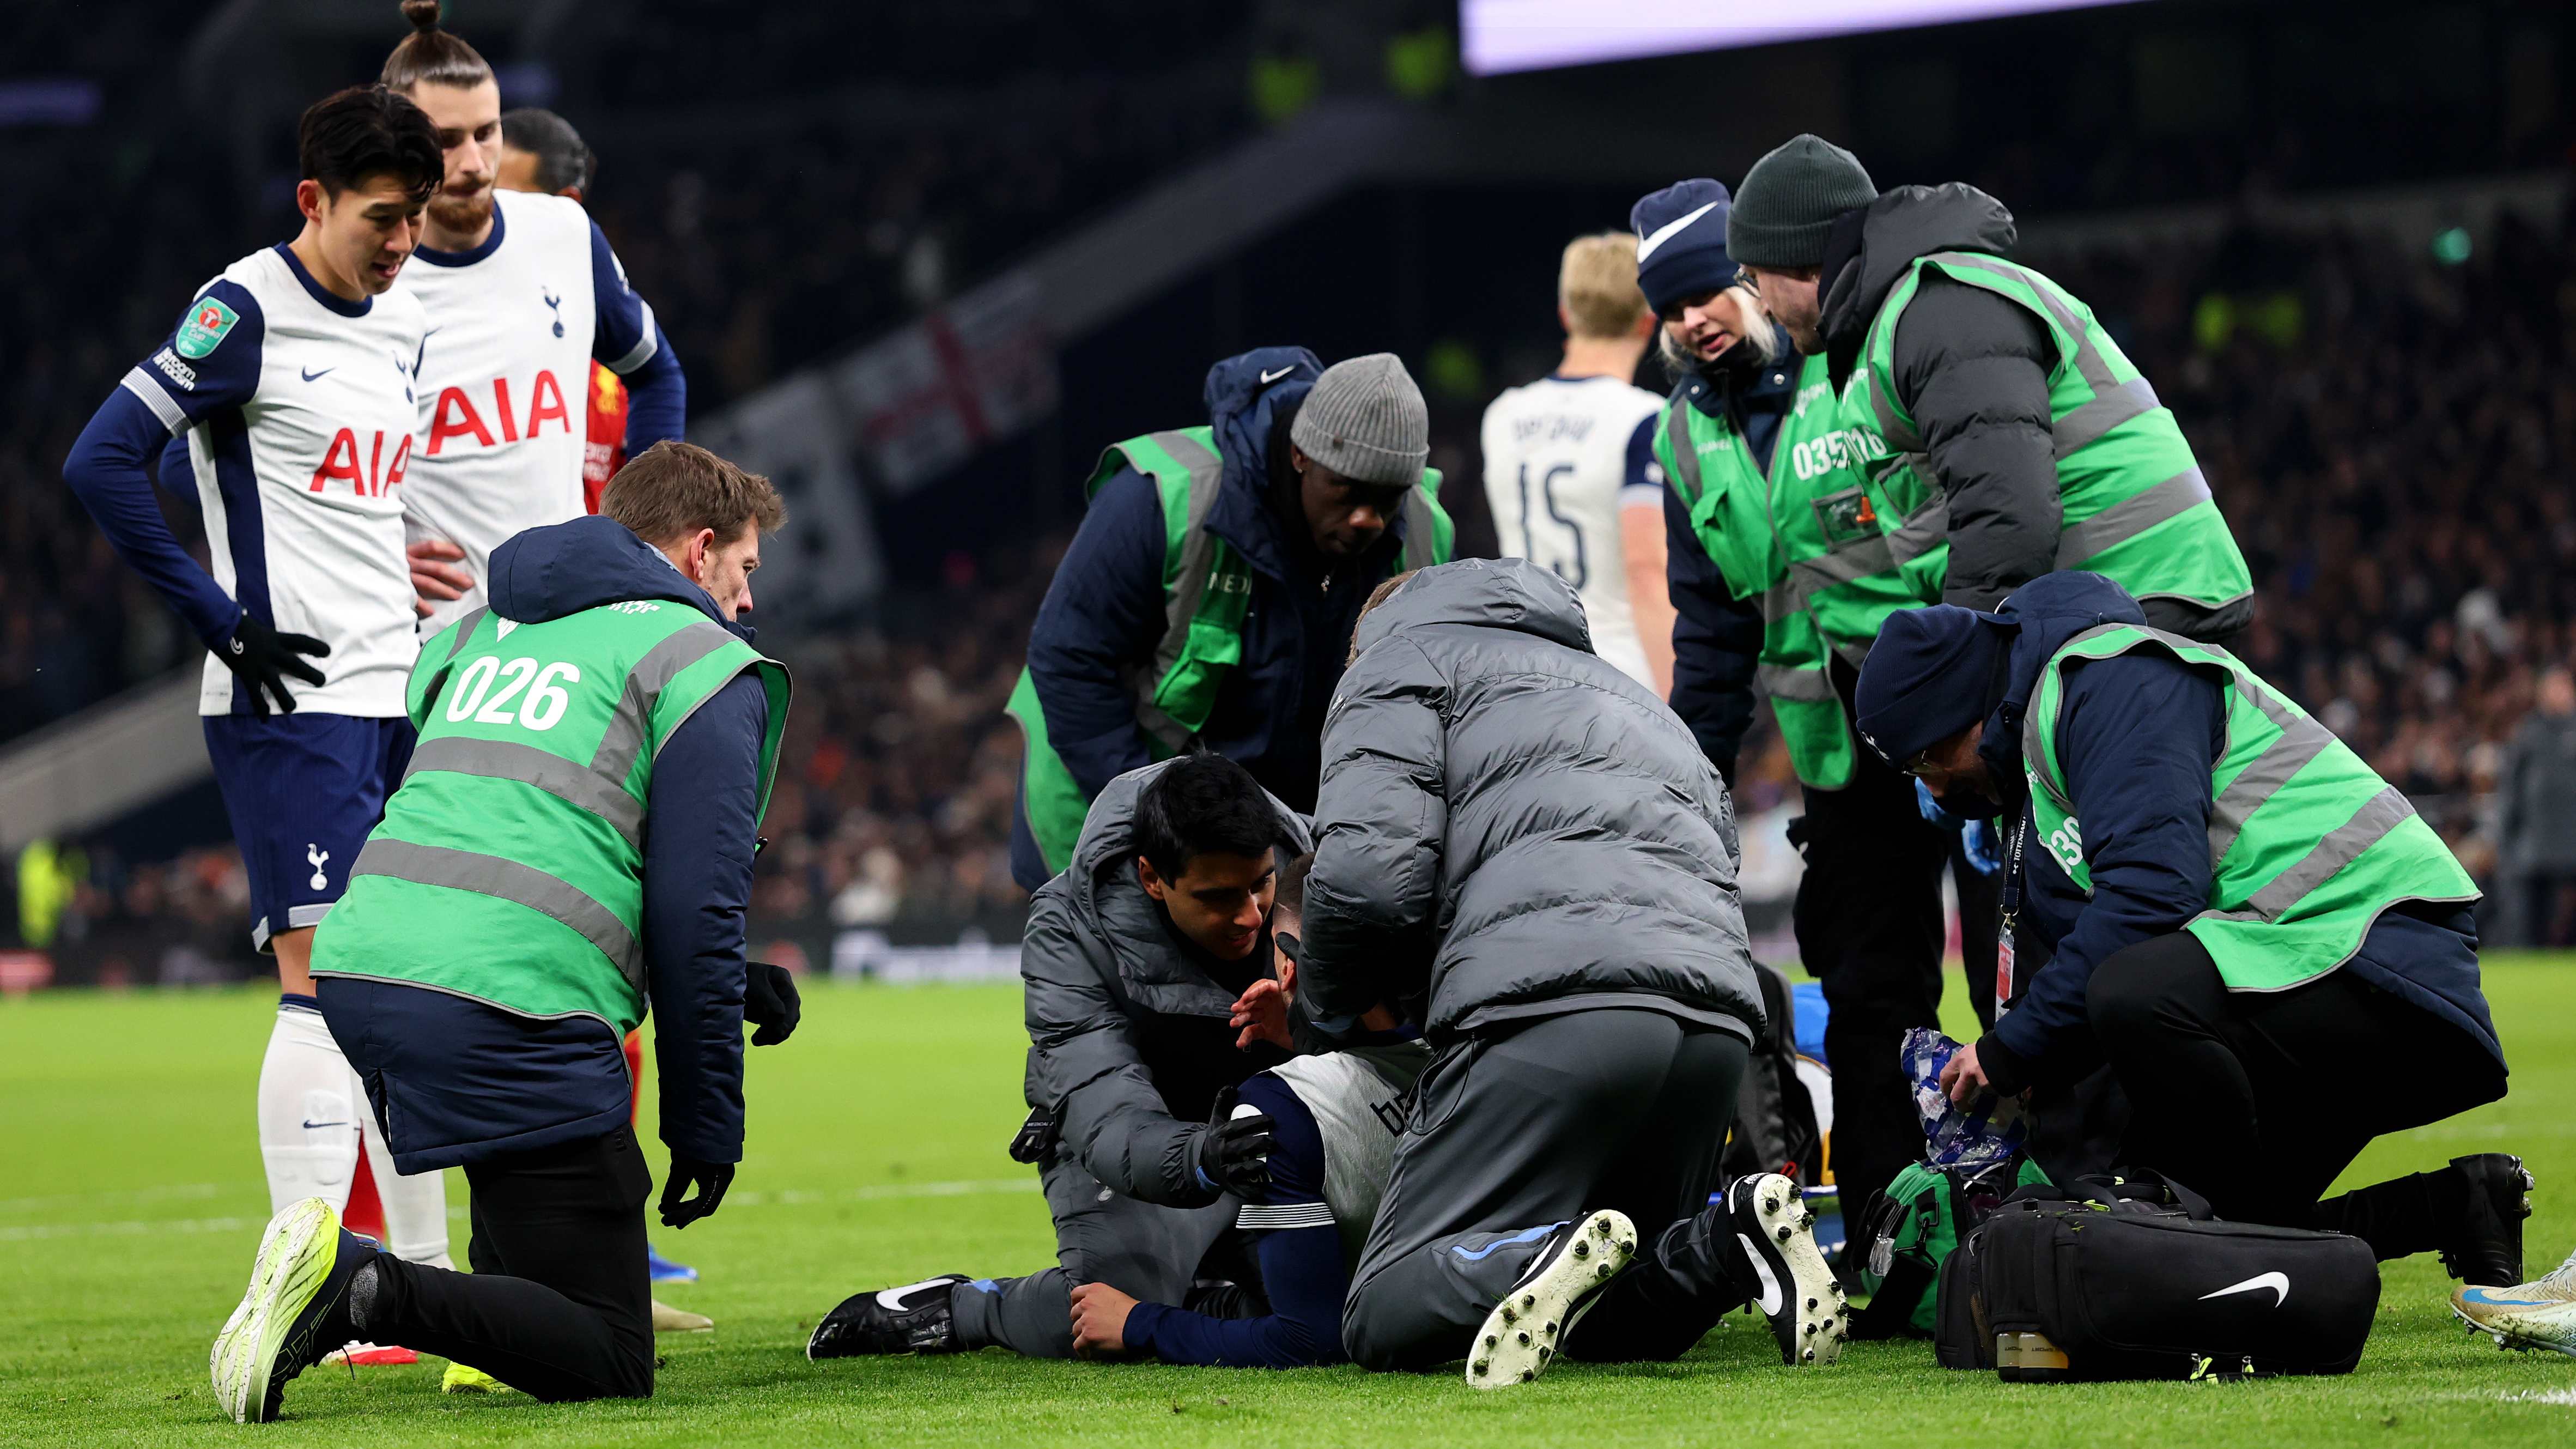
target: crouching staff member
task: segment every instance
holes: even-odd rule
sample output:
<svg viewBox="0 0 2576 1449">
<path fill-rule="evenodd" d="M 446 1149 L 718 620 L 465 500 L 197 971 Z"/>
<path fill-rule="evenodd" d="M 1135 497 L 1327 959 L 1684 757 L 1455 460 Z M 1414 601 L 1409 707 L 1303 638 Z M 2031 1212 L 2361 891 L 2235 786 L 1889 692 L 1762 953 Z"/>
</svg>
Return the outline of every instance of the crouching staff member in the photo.
<svg viewBox="0 0 2576 1449">
<path fill-rule="evenodd" d="M 1014 880 L 1033 892 L 1070 863 L 1091 802 L 1114 776 L 1199 747 L 1242 763 L 1263 786 L 1301 812 L 1313 803 L 1320 729 L 1361 599 L 1393 571 L 1448 559 L 1454 528 L 1436 501 L 1441 473 L 1428 467 L 1428 409 L 1417 386 L 1393 354 L 1368 354 L 1324 368 L 1305 347 L 1265 347 L 1217 362 L 1205 377 L 1208 424 L 1142 435 L 1110 446 L 1087 484 L 1089 507 L 1032 625 L 1026 667 L 1006 707 L 1025 731 L 1025 764 L 1011 850 Z"/>
<path fill-rule="evenodd" d="M 1268 1044 L 1239 1049 L 1234 1006 L 1254 981 L 1270 979 L 1269 921 L 1278 867 L 1310 848 L 1307 827 L 1230 759 L 1195 753 L 1118 776 L 1092 805 L 1070 869 L 1037 892 L 1021 947 L 1030 1048 L 1025 1089 L 1033 1113 L 1012 1154 L 1039 1166 L 1058 1241 L 1059 1264 L 1023 1278 L 970 1280 L 958 1273 L 846 1299 L 815 1328 L 808 1358 L 1004 1347 L 1029 1356 L 1068 1357 L 1074 1349 L 1069 1293 L 1075 1285 L 1104 1282 L 1138 1299 L 1182 1303 L 1201 1280 L 1223 1281 L 1230 1270 L 1202 1271 L 1213 1250 L 1240 1248 L 1230 1233 L 1237 1204 L 1222 1194 L 1256 1192 L 1265 1184 L 1271 1120 L 1258 1115 L 1210 1123 L 1220 1093 L 1286 1057 Z"/>
<path fill-rule="evenodd" d="M 2067 1081 L 2107 1061 L 2132 1105 L 2121 1158 L 2198 1189 L 2225 1218 L 2353 1233 L 2385 1258 L 2438 1250 L 2454 1276 L 2492 1285 L 2518 1281 L 2528 1178 L 2516 1157 L 2486 1153 L 2319 1203 L 2319 1196 L 2372 1138 L 2439 1120 L 2504 1095 L 2507 1070 L 2479 983 L 2471 879 L 2407 800 L 2334 736 L 2226 651 L 2148 627 L 2141 606 L 2118 584 L 2092 573 L 2058 572 L 2021 587 L 1994 614 L 1947 606 L 1893 615 L 1861 674 L 1858 726 L 1868 742 L 1969 814 L 2014 814 L 2005 907 L 2025 947 L 2050 953 L 1991 1032 L 1955 1057 L 1943 1078 L 1954 1098 Z"/>
<path fill-rule="evenodd" d="M 769 483 L 689 444 L 661 443 L 630 463 L 603 497 L 603 515 L 525 531 L 494 552 L 490 601 L 430 640 L 410 676 L 408 713 L 421 742 L 314 944 L 319 1003 L 406 1174 L 462 1164 L 472 1190 L 475 1273 L 456 1273 L 380 1255 L 316 1197 L 289 1206 L 268 1224 L 250 1287 L 211 1355 L 215 1388 L 237 1420 L 274 1418 L 287 1380 L 352 1338 L 402 1344 L 472 1366 L 544 1400 L 650 1395 L 655 1378 L 644 1212 L 651 1177 L 630 1125 L 622 1035 L 656 1007 L 663 1136 L 672 1153 L 661 1221 L 676 1228 L 716 1211 L 743 1151 L 744 920 L 757 836 L 790 703 L 787 672 L 751 647 L 749 575 L 784 509 Z"/>
<path fill-rule="evenodd" d="M 1262 1114 L 1273 1121 L 1268 1186 L 1244 1199 L 1235 1224 L 1252 1237 L 1266 1315 L 1228 1318 L 1170 1303 L 1142 1302 L 1105 1282 L 1076 1286 L 1072 1295 L 1075 1352 L 1086 1355 L 1147 1351 L 1166 1363 L 1239 1367 L 1292 1367 L 1345 1361 L 1339 1326 L 1351 1273 L 1385 1190 L 1408 1096 L 1429 1057 L 1417 1031 L 1382 1004 L 1364 1013 L 1339 1050 L 1295 1057 L 1245 1080 L 1229 1115 Z M 1304 884 L 1313 857 L 1301 856 L 1281 873 L 1272 918 L 1277 980 L 1255 980 L 1236 1006 L 1244 1045 L 1263 1040 L 1285 1052 L 1295 1045 L 1288 1007 L 1293 995 Z"/>
<path fill-rule="evenodd" d="M 1842 1303 L 1793 1184 L 1776 1174 L 1740 1179 L 1713 1209 L 1724 1137 L 1762 1012 L 1735 887 L 1739 850 L 1725 789 L 1685 726 L 1653 692 L 1592 653 L 1578 596 L 1557 574 L 1519 559 L 1452 563 L 1389 582 L 1373 598 L 1325 732 L 1317 856 L 1306 897 L 1302 1003 L 1326 1033 L 1382 1000 L 1406 1002 L 1437 1053 L 1422 1081 L 1342 1319 L 1342 1343 L 1368 1368 L 1426 1367 L 1466 1357 L 1469 1384 L 1490 1387 L 1534 1378 L 1561 1351 L 1592 1359 L 1670 1358 L 1690 1349 L 1728 1307 L 1759 1295 L 1792 1362 L 1829 1362 L 1840 1353 Z M 1656 1236 L 1629 1271 L 1641 1218 Z"/>
</svg>

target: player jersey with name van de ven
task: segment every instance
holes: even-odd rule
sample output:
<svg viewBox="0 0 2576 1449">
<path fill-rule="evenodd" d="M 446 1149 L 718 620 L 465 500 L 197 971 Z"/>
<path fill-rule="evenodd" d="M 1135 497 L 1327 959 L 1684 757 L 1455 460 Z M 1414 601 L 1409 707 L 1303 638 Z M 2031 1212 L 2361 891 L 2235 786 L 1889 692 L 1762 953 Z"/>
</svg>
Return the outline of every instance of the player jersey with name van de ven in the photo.
<svg viewBox="0 0 2576 1449">
<path fill-rule="evenodd" d="M 501 543 L 530 527 L 559 523 L 585 513 L 584 471 L 593 358 L 623 376 L 649 363 L 660 344 L 651 308 L 633 291 L 606 240 L 579 204 L 564 197 L 499 191 L 492 232 L 470 252 L 418 248 L 393 290 L 416 299 L 428 318 L 419 363 L 418 446 L 405 502 L 412 539 L 442 538 L 461 547 L 476 584 L 462 599 L 438 605 L 430 626 L 438 628 L 485 602 L 489 556 Z"/>
<path fill-rule="evenodd" d="M 424 326 L 420 304 L 396 292 L 352 302 L 325 291 L 282 244 L 239 259 L 197 295 L 164 345 L 125 376 L 121 386 L 142 400 L 172 433 L 186 435 L 216 581 L 251 615 L 282 631 L 312 635 L 328 646 L 322 687 L 294 686 L 298 709 L 319 713 L 385 718 L 405 713 L 405 685 L 415 654 L 413 591 L 406 562 L 402 494 L 415 459 L 413 376 Z M 204 666 L 199 712 L 210 715 L 250 711 L 227 668 L 210 656 Z"/>
</svg>

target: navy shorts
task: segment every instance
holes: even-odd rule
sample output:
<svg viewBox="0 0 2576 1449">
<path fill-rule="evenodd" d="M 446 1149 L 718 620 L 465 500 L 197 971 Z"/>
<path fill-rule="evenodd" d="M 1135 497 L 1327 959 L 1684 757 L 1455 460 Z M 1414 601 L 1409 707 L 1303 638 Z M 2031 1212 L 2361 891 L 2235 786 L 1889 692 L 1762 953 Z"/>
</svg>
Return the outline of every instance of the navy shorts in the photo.
<svg viewBox="0 0 2576 1449">
<path fill-rule="evenodd" d="M 254 948 L 269 953 L 273 933 L 316 926 L 344 891 L 350 868 L 407 766 L 416 737 L 409 720 L 295 712 L 264 717 L 245 714 L 207 716 L 203 720 L 207 748 L 244 862 L 249 887 Z"/>
</svg>

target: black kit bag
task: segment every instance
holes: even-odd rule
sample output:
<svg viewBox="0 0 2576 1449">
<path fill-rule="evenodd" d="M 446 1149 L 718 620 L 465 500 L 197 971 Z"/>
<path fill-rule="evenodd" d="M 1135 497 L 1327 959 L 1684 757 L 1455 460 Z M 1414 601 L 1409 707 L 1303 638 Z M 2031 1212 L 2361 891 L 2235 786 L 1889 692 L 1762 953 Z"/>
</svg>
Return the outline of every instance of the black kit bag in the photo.
<svg viewBox="0 0 2576 1449">
<path fill-rule="evenodd" d="M 1943 1367 L 1994 1370 L 2008 1382 L 2234 1377 L 2351 1372 L 2362 1354 L 2377 1305 L 2381 1280 L 2369 1246 L 2347 1235 L 2215 1220 L 2205 1200 L 2176 1185 L 2133 1173 L 2128 1180 L 2084 1179 L 2067 1188 L 2022 1188 L 1965 1237 L 1940 1268 L 1936 1350 Z"/>
</svg>

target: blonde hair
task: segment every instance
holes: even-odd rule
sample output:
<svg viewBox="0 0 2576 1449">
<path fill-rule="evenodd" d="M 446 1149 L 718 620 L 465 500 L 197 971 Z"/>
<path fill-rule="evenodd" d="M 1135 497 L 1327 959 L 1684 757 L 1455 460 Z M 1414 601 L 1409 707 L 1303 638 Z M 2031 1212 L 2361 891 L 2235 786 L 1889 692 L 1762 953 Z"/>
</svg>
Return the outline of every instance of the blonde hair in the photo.
<svg viewBox="0 0 2576 1449">
<path fill-rule="evenodd" d="M 1747 347 L 1760 364 L 1767 365 L 1780 359 L 1784 352 L 1783 342 L 1777 326 L 1761 305 L 1756 294 L 1740 286 L 1730 286 L 1726 291 L 1735 301 L 1740 317 L 1739 346 Z M 1674 340 L 1669 325 L 1658 325 L 1657 351 L 1668 369 L 1678 376 L 1698 370 L 1702 363 Z"/>
<path fill-rule="evenodd" d="M 1638 285 L 1638 238 L 1625 231 L 1582 236 L 1565 246 L 1560 267 L 1558 298 L 1574 337 L 1612 339 L 1630 336 L 1649 309 Z"/>
</svg>

